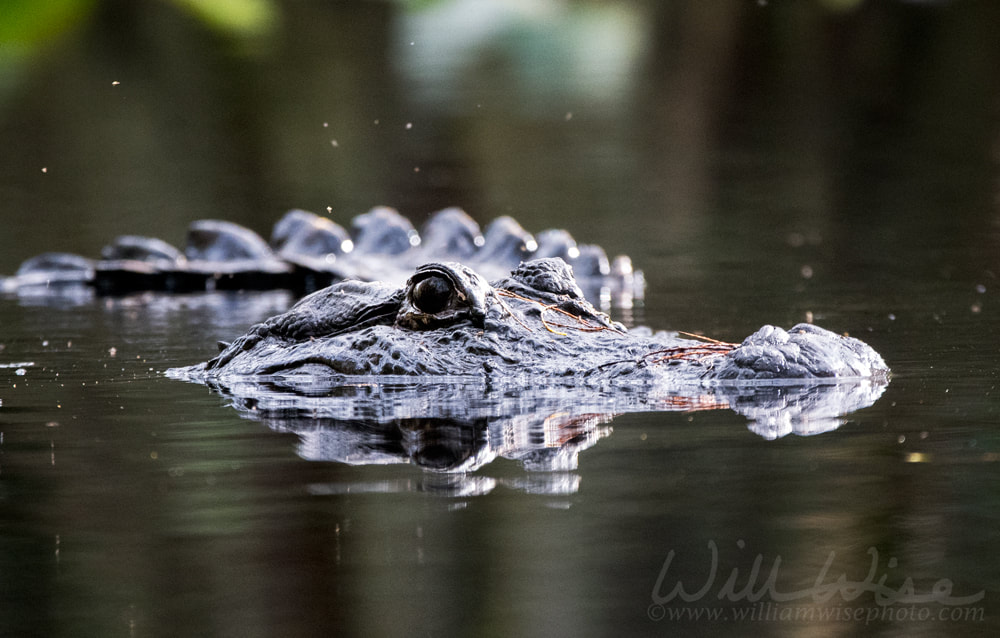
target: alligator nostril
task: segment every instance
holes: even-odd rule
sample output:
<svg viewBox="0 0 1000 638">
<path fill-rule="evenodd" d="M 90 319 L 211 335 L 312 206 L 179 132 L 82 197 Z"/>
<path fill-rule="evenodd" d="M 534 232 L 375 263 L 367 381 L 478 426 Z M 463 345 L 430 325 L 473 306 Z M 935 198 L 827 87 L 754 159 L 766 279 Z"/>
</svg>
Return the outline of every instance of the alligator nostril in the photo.
<svg viewBox="0 0 1000 638">
<path fill-rule="evenodd" d="M 414 287 L 412 293 L 412 303 L 419 311 L 429 314 L 435 314 L 447 308 L 452 292 L 452 287 L 449 281 L 441 277 L 435 276 L 430 276 L 418 282 Z"/>
</svg>

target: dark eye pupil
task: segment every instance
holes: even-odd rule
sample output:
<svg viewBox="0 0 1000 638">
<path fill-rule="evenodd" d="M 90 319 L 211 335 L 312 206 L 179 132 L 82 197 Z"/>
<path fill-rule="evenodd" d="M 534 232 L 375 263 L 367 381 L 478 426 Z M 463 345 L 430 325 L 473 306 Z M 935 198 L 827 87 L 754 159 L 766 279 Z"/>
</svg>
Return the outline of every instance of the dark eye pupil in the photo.
<svg viewBox="0 0 1000 638">
<path fill-rule="evenodd" d="M 444 310 L 447 306 L 451 296 L 451 287 L 448 281 L 440 277 L 433 276 L 422 280 L 415 285 L 412 296 L 413 304 L 422 312 L 429 314 L 434 314 Z"/>
</svg>

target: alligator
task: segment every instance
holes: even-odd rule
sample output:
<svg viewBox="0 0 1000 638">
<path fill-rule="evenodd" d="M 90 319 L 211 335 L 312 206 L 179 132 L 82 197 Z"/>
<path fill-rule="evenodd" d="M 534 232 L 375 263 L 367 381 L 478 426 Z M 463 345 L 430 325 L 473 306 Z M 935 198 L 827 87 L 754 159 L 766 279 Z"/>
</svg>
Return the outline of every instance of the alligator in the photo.
<svg viewBox="0 0 1000 638">
<path fill-rule="evenodd" d="M 470 265 L 489 278 L 501 277 L 525 259 L 559 257 L 571 264 L 588 299 L 624 308 L 643 296 L 643 272 L 634 270 L 627 255 L 610 260 L 600 245 L 578 244 L 566 230 L 548 230 L 532 235 L 510 216 L 498 217 L 481 232 L 480 226 L 463 210 L 453 207 L 433 213 L 418 234 L 409 220 L 390 207 L 378 206 L 352 220 L 350 232 L 329 219 L 300 209 L 289 211 L 275 224 L 269 242 L 248 228 L 223 220 L 198 220 L 189 225 L 184 252 L 160 239 L 131 235 L 120 236 L 104 247 L 98 260 L 67 253 L 49 252 L 24 261 L 14 277 L 0 278 L 0 292 L 83 285 L 92 287 L 100 294 L 114 295 L 142 291 L 187 292 L 209 290 L 257 290 L 285 288 L 301 293 L 316 291 L 338 281 L 352 279 L 402 284 L 415 267 L 430 261 L 457 261 Z"/>
<path fill-rule="evenodd" d="M 517 460 L 527 471 L 544 471 L 503 485 L 535 493 L 566 494 L 576 491 L 578 455 L 611 433 L 609 423 L 618 413 L 730 409 L 747 417 L 749 430 L 767 439 L 832 431 L 842 424 L 842 416 L 873 404 L 887 386 L 889 370 L 882 358 L 864 342 L 804 323 L 787 330 L 766 325 L 739 344 L 688 337 L 643 327 L 626 329 L 584 299 L 567 264 L 557 257 L 523 262 L 507 276 L 489 283 L 473 269 L 458 263 L 429 263 L 417 268 L 403 287 L 379 282 L 344 281 L 305 297 L 289 310 L 257 324 L 204 363 L 166 371 L 170 378 L 205 384 L 224 397 L 244 417 L 299 436 L 298 454 L 304 459 L 355 464 L 409 463 L 432 473 L 416 486 L 406 481 L 397 488 L 466 496 L 490 491 L 504 480 L 469 474 L 498 458 Z M 330 484 L 314 487 L 324 494 L 359 487 Z"/>
<path fill-rule="evenodd" d="M 312 293 L 281 314 L 257 324 L 231 343 L 220 345 L 220 354 L 201 364 L 172 371 L 173 376 L 205 382 L 237 376 L 335 377 L 380 376 L 427 377 L 431 376 L 482 377 L 521 385 L 544 384 L 568 386 L 663 387 L 794 383 L 866 378 L 887 379 L 890 371 L 880 355 L 864 342 L 804 322 L 786 330 L 773 326 L 762 327 L 737 345 L 641 327 L 628 329 L 588 303 L 575 280 L 572 267 L 557 257 L 524 261 L 507 276 L 490 282 L 470 267 L 456 262 L 434 262 L 418 266 L 403 286 L 377 281 L 346 280 Z"/>
</svg>

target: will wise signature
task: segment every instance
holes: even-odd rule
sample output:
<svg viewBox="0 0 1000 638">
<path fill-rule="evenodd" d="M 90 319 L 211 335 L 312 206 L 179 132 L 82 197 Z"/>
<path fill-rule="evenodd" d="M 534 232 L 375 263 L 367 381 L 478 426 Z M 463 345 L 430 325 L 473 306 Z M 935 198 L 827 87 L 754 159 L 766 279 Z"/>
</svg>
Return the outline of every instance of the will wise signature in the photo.
<svg viewBox="0 0 1000 638">
<path fill-rule="evenodd" d="M 763 555 L 757 554 L 749 572 L 744 577 L 744 583 L 740 586 L 741 574 L 739 568 L 733 568 L 725 582 L 716 590 L 715 585 L 719 570 L 719 550 L 714 540 L 710 540 L 707 545 L 710 552 L 710 566 L 705 582 L 696 590 L 689 590 L 680 579 L 669 586 L 670 569 L 675 557 L 675 551 L 671 550 L 666 557 L 652 591 L 653 605 L 663 605 L 678 599 L 685 602 L 699 601 L 714 591 L 719 600 L 756 602 L 764 598 L 774 602 L 810 600 L 815 603 L 826 603 L 839 594 L 843 601 L 849 602 L 868 592 L 872 593 L 878 605 L 939 603 L 948 606 L 968 605 L 983 599 L 986 590 L 963 596 L 953 595 L 954 582 L 946 578 L 939 579 L 926 592 L 918 592 L 912 579 L 908 576 L 898 588 L 886 585 L 888 574 L 883 571 L 879 577 L 880 554 L 874 546 L 866 551 L 871 557 L 870 567 L 864 580 L 850 580 L 845 572 L 831 581 L 829 573 L 837 552 L 830 552 L 825 563 L 811 586 L 795 590 L 781 591 L 777 585 L 782 562 L 780 555 L 775 557 L 765 578 L 761 583 Z M 890 569 L 897 568 L 897 558 L 890 558 L 886 565 Z M 742 550 L 744 542 L 739 540 L 737 544 Z"/>
</svg>

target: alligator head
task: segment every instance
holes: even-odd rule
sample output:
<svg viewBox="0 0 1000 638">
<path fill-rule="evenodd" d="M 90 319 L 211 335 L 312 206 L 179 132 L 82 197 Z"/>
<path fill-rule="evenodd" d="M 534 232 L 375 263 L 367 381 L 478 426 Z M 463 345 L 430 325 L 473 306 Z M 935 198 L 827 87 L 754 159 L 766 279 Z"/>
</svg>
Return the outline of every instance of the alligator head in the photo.
<svg viewBox="0 0 1000 638">
<path fill-rule="evenodd" d="M 379 282 L 344 281 L 305 297 L 288 311 L 256 325 L 206 363 L 176 371 L 187 377 L 205 381 L 235 375 L 480 375 L 569 384 L 650 382 L 680 384 L 779 383 L 786 380 L 886 377 L 889 371 L 883 359 L 864 342 L 803 323 L 788 330 L 766 325 L 739 344 L 700 341 L 644 328 L 629 330 L 586 302 L 568 265 L 559 258 L 525 261 L 507 277 L 489 283 L 472 269 L 457 263 L 433 263 L 419 266 L 402 288 Z"/>
</svg>

